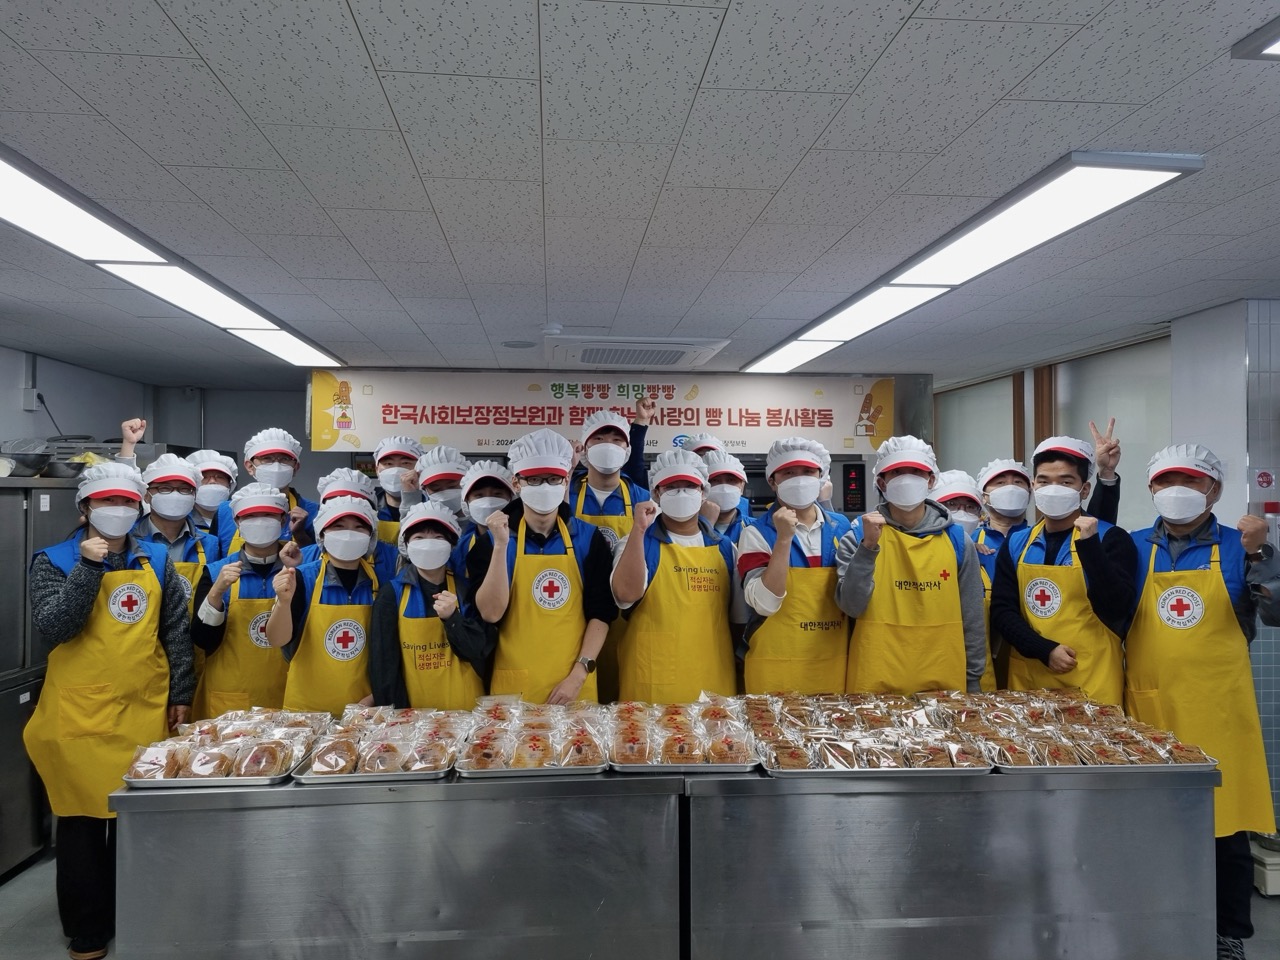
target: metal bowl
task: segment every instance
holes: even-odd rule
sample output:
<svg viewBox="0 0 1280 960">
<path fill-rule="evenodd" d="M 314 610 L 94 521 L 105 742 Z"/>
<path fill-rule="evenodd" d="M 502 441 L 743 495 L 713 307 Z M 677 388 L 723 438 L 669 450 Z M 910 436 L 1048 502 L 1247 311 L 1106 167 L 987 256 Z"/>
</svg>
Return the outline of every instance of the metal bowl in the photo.
<svg viewBox="0 0 1280 960">
<path fill-rule="evenodd" d="M 87 465 L 85 462 L 52 460 L 43 467 L 42 476 L 48 478 L 65 479 L 74 478 L 80 475 Z"/>
<path fill-rule="evenodd" d="M 4 453 L 5 458 L 13 461 L 15 465 L 9 476 L 14 477 L 36 477 L 51 459 L 51 455 L 47 454 L 17 453 Z"/>
</svg>

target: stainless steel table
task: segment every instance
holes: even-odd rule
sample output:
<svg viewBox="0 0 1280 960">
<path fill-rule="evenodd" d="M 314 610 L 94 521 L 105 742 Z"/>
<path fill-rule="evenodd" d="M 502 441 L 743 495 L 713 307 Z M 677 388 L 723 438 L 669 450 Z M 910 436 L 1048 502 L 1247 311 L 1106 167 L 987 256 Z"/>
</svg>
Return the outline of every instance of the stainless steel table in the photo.
<svg viewBox="0 0 1280 960">
<path fill-rule="evenodd" d="M 680 954 L 679 802 L 685 784 L 679 776 L 626 777 L 606 776 L 542 779 L 456 780 L 400 785 L 309 786 L 117 792 L 110 800 L 119 815 L 117 953 L 122 957 L 196 960 L 378 958 L 548 957 L 677 958 Z"/>
<path fill-rule="evenodd" d="M 1215 930 L 1213 790 L 1220 777 L 1216 771 L 1117 771 L 913 779 L 829 780 L 707 776 L 687 780 L 689 931 L 692 960 L 721 960 L 728 957 L 843 958 L 992 958 L 1026 960 L 1087 957 L 1091 960 L 1202 960 L 1213 955 Z"/>
</svg>

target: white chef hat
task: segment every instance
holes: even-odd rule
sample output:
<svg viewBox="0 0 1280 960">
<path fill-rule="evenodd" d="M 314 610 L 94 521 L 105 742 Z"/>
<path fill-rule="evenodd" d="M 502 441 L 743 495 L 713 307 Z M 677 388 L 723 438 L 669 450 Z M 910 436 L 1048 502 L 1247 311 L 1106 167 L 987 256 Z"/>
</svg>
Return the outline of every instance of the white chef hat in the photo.
<svg viewBox="0 0 1280 960">
<path fill-rule="evenodd" d="M 266 428 L 253 436 L 244 445 L 244 459 L 246 463 L 254 457 L 272 454 L 286 454 L 299 461 L 302 450 L 301 444 L 291 435 L 281 428 Z"/>
<path fill-rule="evenodd" d="M 684 436 L 681 440 L 681 446 L 685 449 L 702 455 L 711 450 L 724 451 L 724 443 L 718 438 L 708 433 L 697 433 Z"/>
<path fill-rule="evenodd" d="M 320 507 L 314 526 L 318 535 L 334 522 L 344 516 L 354 516 L 364 521 L 369 527 L 371 531 L 377 528 L 377 519 L 373 506 L 366 500 L 360 497 L 344 496 L 337 496 L 323 503 Z"/>
<path fill-rule="evenodd" d="M 397 542 L 401 556 L 407 556 L 407 537 L 414 527 L 427 523 L 435 524 L 451 534 L 453 544 L 457 542 L 461 533 L 461 529 L 452 511 L 445 506 L 432 501 L 426 500 L 417 503 L 407 509 L 401 519 L 398 532 Z"/>
<path fill-rule="evenodd" d="M 822 444 L 802 437 L 792 437 L 774 441 L 766 455 L 766 478 L 772 478 L 776 471 L 788 466 L 805 465 L 819 468 L 821 476 L 827 476 L 831 460 L 830 454 Z"/>
<path fill-rule="evenodd" d="M 936 476 L 938 472 L 937 459 L 932 447 L 926 442 L 912 435 L 888 437 L 879 447 L 872 476 L 878 477 L 882 472 L 902 467 L 912 467 L 930 472 Z"/>
<path fill-rule="evenodd" d="M 1213 452 L 1203 445 L 1181 443 L 1168 446 L 1154 454 L 1148 463 L 1147 474 L 1149 482 L 1161 474 L 1170 471 L 1177 471 L 1209 477 L 1215 481 L 1222 482 L 1224 475 L 1223 465 Z"/>
<path fill-rule="evenodd" d="M 957 498 L 967 498 L 973 500 L 977 506 L 981 506 L 982 500 L 982 492 L 974 478 L 963 470 L 949 470 L 939 473 L 934 487 L 931 493 L 932 499 L 940 503 L 944 503 Z"/>
<path fill-rule="evenodd" d="M 464 500 L 473 486 L 482 480 L 488 479 L 495 480 L 507 487 L 508 491 L 514 496 L 512 472 L 499 462 L 490 460 L 480 460 L 472 463 L 468 468 L 462 479 L 461 489 Z"/>
<path fill-rule="evenodd" d="M 149 485 L 170 481 L 179 481 L 197 488 L 201 483 L 201 478 L 196 469 L 187 460 L 173 453 L 165 453 L 152 462 L 142 473 L 144 483 Z"/>
<path fill-rule="evenodd" d="M 146 492 L 146 484 L 140 471 L 128 464 L 117 462 L 109 462 L 91 466 L 85 469 L 80 477 L 76 498 L 77 503 L 86 499 L 103 498 L 113 496 L 122 496 L 141 502 Z"/>
<path fill-rule="evenodd" d="M 709 480 L 713 480 L 717 476 L 723 474 L 730 474 L 744 481 L 747 479 L 744 466 L 738 458 L 720 449 L 711 448 L 701 455 L 706 466 Z"/>
<path fill-rule="evenodd" d="M 602 409 L 591 414 L 584 421 L 579 441 L 585 444 L 592 435 L 604 429 L 616 429 L 629 440 L 629 423 L 620 415 L 612 410 Z"/>
<path fill-rule="evenodd" d="M 249 516 L 261 514 L 287 514 L 289 509 L 288 498 L 285 494 L 269 484 L 261 482 L 252 482 L 238 489 L 230 498 L 230 508 L 234 518 L 238 520 L 243 516 Z"/>
<path fill-rule="evenodd" d="M 1048 437 L 1036 447 L 1033 454 L 1033 465 L 1042 454 L 1051 452 L 1065 454 L 1086 460 L 1091 474 L 1095 463 L 1093 445 L 1085 441 L 1070 437 L 1062 436 Z"/>
<path fill-rule="evenodd" d="M 362 472 L 352 468 L 340 467 L 318 480 L 317 489 L 321 502 L 337 496 L 361 497 L 376 505 L 376 490 L 374 481 Z"/>
<path fill-rule="evenodd" d="M 375 447 L 374 458 L 375 465 L 386 456 L 397 455 L 412 457 L 415 461 L 425 453 L 425 448 L 419 441 L 407 436 L 392 436 L 381 439 Z"/>
<path fill-rule="evenodd" d="M 419 476 L 419 486 L 424 488 L 430 483 L 446 479 L 456 479 L 460 481 L 471 464 L 456 448 L 445 445 L 437 445 L 422 455 L 419 459 L 415 468 Z"/>
<path fill-rule="evenodd" d="M 227 475 L 233 485 L 238 477 L 238 467 L 232 458 L 211 449 L 197 450 L 186 458 L 202 477 L 207 471 L 218 471 Z"/>
<path fill-rule="evenodd" d="M 1014 459 L 992 459 L 979 473 L 976 481 L 980 489 L 984 491 L 991 480 L 1005 473 L 1015 473 L 1025 478 L 1029 485 L 1032 479 L 1031 473 L 1023 463 Z"/>
<path fill-rule="evenodd" d="M 672 448 L 662 452 L 656 457 L 649 470 L 649 485 L 651 490 L 655 490 L 663 484 L 678 480 L 684 480 L 697 484 L 705 490 L 709 486 L 707 468 L 701 457 L 691 451 L 681 448 Z"/>
<path fill-rule="evenodd" d="M 512 443 L 508 451 L 508 462 L 514 474 L 553 472 L 567 477 L 573 459 L 574 451 L 572 444 L 560 434 L 548 428 L 543 428 L 524 435 Z"/>
</svg>

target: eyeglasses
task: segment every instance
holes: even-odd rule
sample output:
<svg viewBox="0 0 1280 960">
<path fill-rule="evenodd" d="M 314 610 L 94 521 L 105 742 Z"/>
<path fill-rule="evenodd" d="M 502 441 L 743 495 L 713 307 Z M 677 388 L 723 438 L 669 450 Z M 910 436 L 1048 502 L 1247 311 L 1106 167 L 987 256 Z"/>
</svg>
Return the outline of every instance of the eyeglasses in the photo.
<svg viewBox="0 0 1280 960">
<path fill-rule="evenodd" d="M 194 492 L 194 488 L 189 484 L 179 484 L 163 483 L 165 484 L 155 485 L 148 487 L 148 492 L 154 494 L 162 494 L 181 493 L 186 494 Z"/>
<path fill-rule="evenodd" d="M 287 454 L 267 454 L 253 457 L 252 460 L 255 464 L 280 464 L 296 466 L 298 460 Z"/>
<path fill-rule="evenodd" d="M 521 477 L 521 483 L 529 486 L 536 487 L 545 485 L 558 486 L 563 486 L 566 481 L 566 477 L 556 476 L 537 476 L 535 477 Z"/>
</svg>

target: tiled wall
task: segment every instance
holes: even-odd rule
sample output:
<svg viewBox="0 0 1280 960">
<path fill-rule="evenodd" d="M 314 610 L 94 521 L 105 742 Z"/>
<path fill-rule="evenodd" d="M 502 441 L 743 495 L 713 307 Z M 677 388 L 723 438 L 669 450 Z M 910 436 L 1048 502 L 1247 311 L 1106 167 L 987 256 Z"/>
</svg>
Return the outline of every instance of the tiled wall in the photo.
<svg viewBox="0 0 1280 960">
<path fill-rule="evenodd" d="M 1280 301 L 1269 300 L 1248 302 L 1247 435 L 1249 467 L 1280 467 Z M 1251 653 L 1273 792 L 1280 818 L 1280 628 L 1261 627 L 1251 649 Z"/>
</svg>

